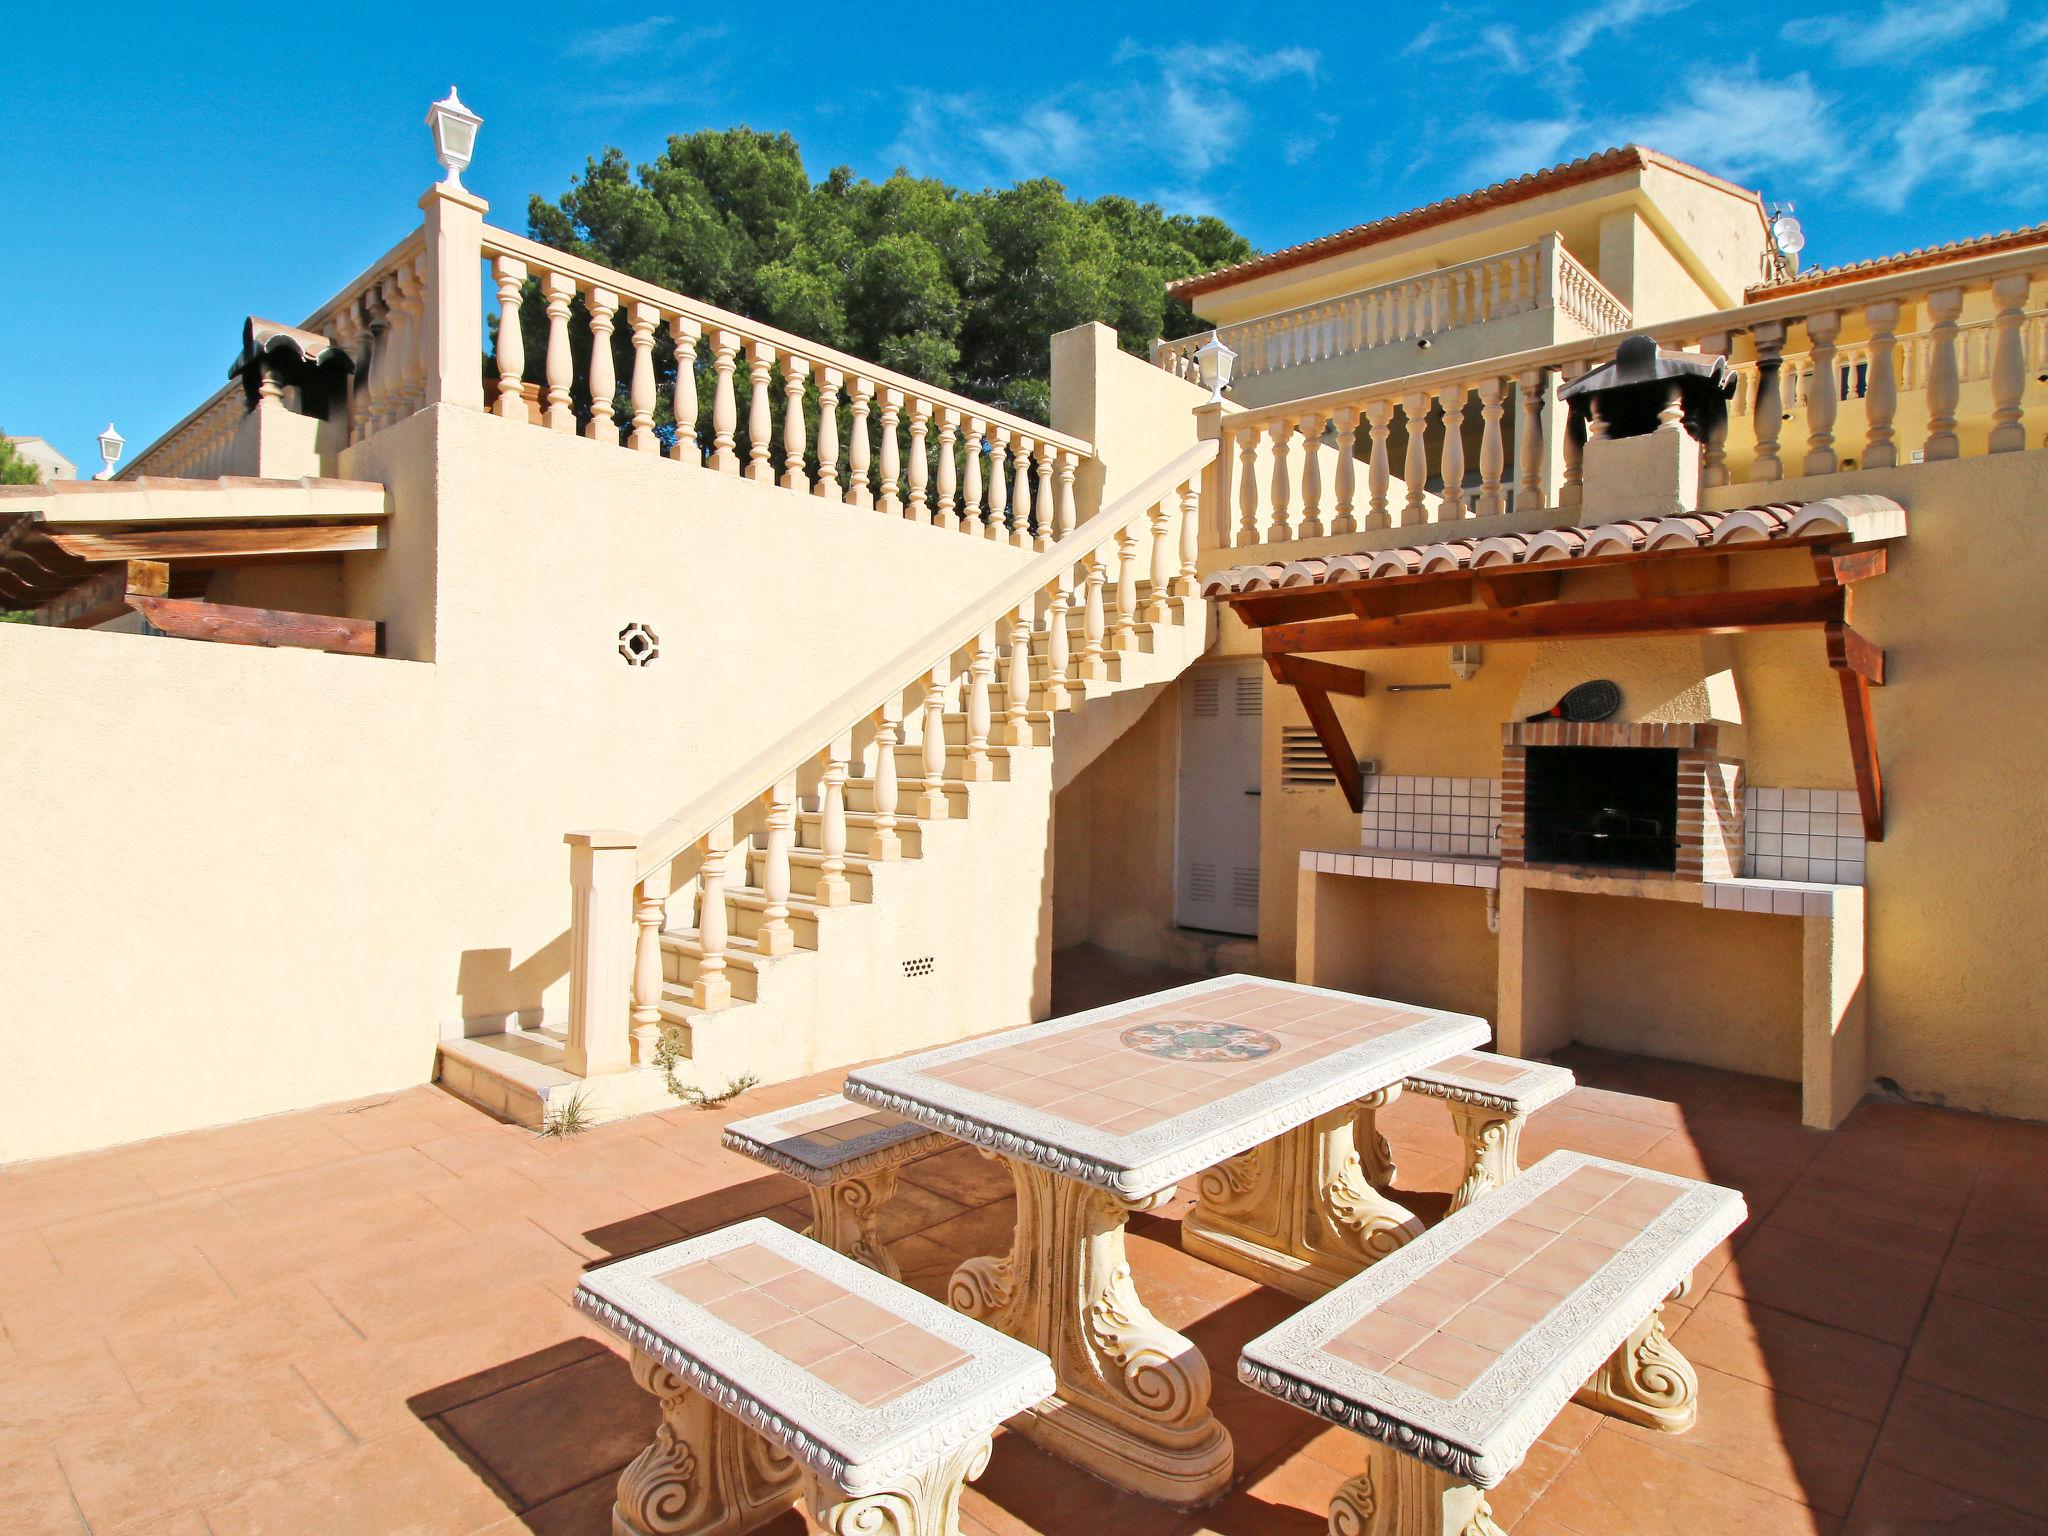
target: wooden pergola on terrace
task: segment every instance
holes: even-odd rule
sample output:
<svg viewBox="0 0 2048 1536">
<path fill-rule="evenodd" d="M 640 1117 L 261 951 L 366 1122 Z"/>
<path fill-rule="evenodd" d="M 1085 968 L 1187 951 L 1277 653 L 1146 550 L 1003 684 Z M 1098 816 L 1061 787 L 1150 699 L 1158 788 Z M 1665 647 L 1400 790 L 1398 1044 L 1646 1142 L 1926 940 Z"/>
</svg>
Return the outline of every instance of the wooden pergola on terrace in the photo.
<svg viewBox="0 0 2048 1536">
<path fill-rule="evenodd" d="M 1841 690 L 1865 837 L 1883 840 L 1883 792 L 1869 690 L 1885 682 L 1885 653 L 1852 626 L 1854 588 L 1887 570 L 1888 543 L 1905 535 L 1905 511 L 1886 497 L 1856 496 L 1475 539 L 1458 539 L 1354 555 L 1224 569 L 1205 579 L 1203 595 L 1223 601 L 1260 636 L 1263 656 L 1276 681 L 1295 689 L 1353 811 L 1363 810 L 1363 777 L 1330 695 L 1365 696 L 1369 679 L 1363 670 L 1318 659 L 1317 655 L 1471 643 L 1819 629 Z M 1806 551 L 1815 579 L 1810 585 L 1737 587 L 1733 563 L 1745 554 Z M 1565 601 L 1565 576 L 1605 568 L 1625 572 L 1632 594 Z"/>
<path fill-rule="evenodd" d="M 381 626 L 372 620 L 210 602 L 203 599 L 213 574 L 222 568 L 319 560 L 385 547 L 383 486 L 350 482 L 241 478 L 195 481 L 148 478 L 111 482 L 70 482 L 0 491 L 0 607 L 27 610 L 38 625 L 89 629 L 134 611 L 163 636 L 227 643 L 317 649 L 351 655 L 376 655 L 381 649 Z"/>
</svg>

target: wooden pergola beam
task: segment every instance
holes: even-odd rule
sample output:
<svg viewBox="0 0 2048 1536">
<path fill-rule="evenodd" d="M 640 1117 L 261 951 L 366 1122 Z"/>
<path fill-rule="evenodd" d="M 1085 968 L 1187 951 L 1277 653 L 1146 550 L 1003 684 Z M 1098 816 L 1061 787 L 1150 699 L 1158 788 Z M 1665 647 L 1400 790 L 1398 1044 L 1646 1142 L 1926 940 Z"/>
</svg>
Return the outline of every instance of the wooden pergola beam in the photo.
<svg viewBox="0 0 2048 1536">
<path fill-rule="evenodd" d="M 1841 687 L 1851 757 L 1866 842 L 1882 842 L 1884 830 L 1883 786 L 1870 690 L 1885 683 L 1885 652 L 1844 622 L 1831 622 L 1825 626 L 1828 659 Z"/>
<path fill-rule="evenodd" d="M 32 621 L 43 626 L 70 628 L 91 628 L 128 612 L 136 601 L 165 594 L 169 586 L 169 568 L 161 562 L 133 561 L 105 569 L 38 605 L 32 612 Z"/>
<path fill-rule="evenodd" d="M 232 644 L 311 649 L 346 655 L 373 656 L 381 653 L 382 625 L 378 621 L 283 611 L 156 596 L 132 598 L 132 605 L 157 631 L 172 637 Z"/>
<path fill-rule="evenodd" d="M 1334 691 L 1351 696 L 1364 696 L 1368 680 L 1364 672 L 1298 656 L 1269 655 L 1266 662 L 1276 681 L 1294 689 L 1353 813 L 1363 812 L 1363 778 L 1359 763 L 1329 695 Z"/>
<path fill-rule="evenodd" d="M 303 524 L 271 527 L 189 527 L 115 531 L 43 529 L 47 541 L 74 558 L 91 561 L 142 559 L 212 559 L 359 552 L 382 548 L 384 530 L 377 524 Z"/>
<path fill-rule="evenodd" d="M 1261 631 L 1262 648 L 1267 655 L 1405 648 L 1463 643 L 1504 643 L 1512 641 L 1643 636 L 1691 633 L 1736 633 L 1795 628 L 1843 619 L 1845 595 L 1839 587 L 1816 586 L 1659 597 L 1525 605 L 1494 609 L 1443 610 L 1378 619 L 1328 619 L 1270 626 Z"/>
<path fill-rule="evenodd" d="M 1364 697 L 1369 687 L 1369 675 L 1362 670 L 1303 657 L 1282 655 L 1268 657 L 1269 668 L 1277 681 L 1288 686 L 1313 686 L 1328 692 L 1357 697 Z"/>
</svg>

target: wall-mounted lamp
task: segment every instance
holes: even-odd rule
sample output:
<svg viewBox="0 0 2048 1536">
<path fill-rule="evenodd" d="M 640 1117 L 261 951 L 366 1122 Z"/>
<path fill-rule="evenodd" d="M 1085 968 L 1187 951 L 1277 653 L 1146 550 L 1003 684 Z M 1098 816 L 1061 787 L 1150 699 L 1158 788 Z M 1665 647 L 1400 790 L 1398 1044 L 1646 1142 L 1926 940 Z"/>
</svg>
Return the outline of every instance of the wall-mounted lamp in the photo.
<svg viewBox="0 0 2048 1536">
<path fill-rule="evenodd" d="M 1237 354 L 1220 340 L 1220 334 L 1212 330 L 1210 337 L 1195 353 L 1201 385 L 1209 390 L 1212 403 L 1221 401 L 1224 391 L 1228 388 Z"/>
<path fill-rule="evenodd" d="M 460 174 L 472 161 L 476 135 L 482 119 L 460 102 L 455 87 L 451 85 L 449 96 L 431 105 L 426 120 L 433 134 L 437 159 L 446 172 L 442 185 L 452 188 L 461 188 Z"/>
<path fill-rule="evenodd" d="M 115 472 L 115 467 L 125 446 L 125 441 L 110 421 L 108 427 L 97 437 L 104 468 L 92 478 L 102 481 L 111 480 Z"/>
<path fill-rule="evenodd" d="M 1482 662 L 1482 647 L 1477 643 L 1452 644 L 1450 648 L 1450 668 L 1460 681 L 1469 681 L 1476 673 Z"/>
</svg>

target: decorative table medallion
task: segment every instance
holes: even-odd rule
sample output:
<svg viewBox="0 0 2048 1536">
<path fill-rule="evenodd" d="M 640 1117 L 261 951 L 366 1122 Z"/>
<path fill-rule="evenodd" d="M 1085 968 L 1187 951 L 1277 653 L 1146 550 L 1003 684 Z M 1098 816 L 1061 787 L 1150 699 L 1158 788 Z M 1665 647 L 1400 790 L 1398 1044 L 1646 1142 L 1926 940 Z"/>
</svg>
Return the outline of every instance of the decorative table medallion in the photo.
<svg viewBox="0 0 2048 1536">
<path fill-rule="evenodd" d="M 1256 1060 L 1280 1049 L 1280 1041 L 1269 1033 L 1232 1024 L 1190 1019 L 1146 1023 L 1124 1030 L 1118 1038 L 1123 1046 L 1150 1056 L 1172 1060 L 1198 1062 L 1224 1062 Z"/>
</svg>

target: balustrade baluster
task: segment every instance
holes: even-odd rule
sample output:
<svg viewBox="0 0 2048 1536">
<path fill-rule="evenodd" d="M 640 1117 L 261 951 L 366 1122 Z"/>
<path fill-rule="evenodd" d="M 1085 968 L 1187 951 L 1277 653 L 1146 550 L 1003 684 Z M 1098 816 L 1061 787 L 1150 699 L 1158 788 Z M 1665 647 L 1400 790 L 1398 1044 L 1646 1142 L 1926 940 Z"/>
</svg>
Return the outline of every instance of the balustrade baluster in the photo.
<svg viewBox="0 0 2048 1536">
<path fill-rule="evenodd" d="M 1460 520 L 1466 515 L 1463 487 L 1466 473 L 1463 434 L 1463 424 L 1466 411 L 1468 386 L 1460 384 L 1440 388 L 1435 395 L 1444 428 L 1439 460 L 1439 476 L 1442 486 L 1438 513 L 1439 521 Z"/>
<path fill-rule="evenodd" d="M 1726 461 L 1726 445 L 1728 430 L 1728 412 L 1722 412 L 1719 423 L 1710 428 L 1702 447 L 1701 487 L 1711 487 L 1728 484 L 1729 476 Z M 1730 355 L 1732 338 L 1728 331 L 1708 333 L 1701 338 L 1701 352 L 1706 355 L 1726 358 Z"/>
<path fill-rule="evenodd" d="M 1583 503 L 1583 438 L 1572 431 L 1571 412 L 1560 395 L 1558 404 L 1565 417 L 1560 439 L 1561 451 L 1561 471 L 1557 502 L 1559 508 L 1575 508 Z M 1568 365 L 1569 379 L 1564 377 L 1566 370 L 1560 370 L 1560 383 L 1571 382 L 1588 370 L 1583 361 Z"/>
<path fill-rule="evenodd" d="M 1019 434 L 1012 460 L 1013 481 L 1010 500 L 1011 521 L 1010 540 L 1014 547 L 1029 547 L 1031 540 L 1031 483 L 1030 474 L 1032 454 L 1037 445 L 1033 439 Z"/>
<path fill-rule="evenodd" d="M 897 433 L 903 396 L 898 389 L 885 385 L 880 388 L 881 407 L 879 425 L 880 431 L 879 494 L 876 505 L 881 513 L 894 516 L 903 513 L 903 507 L 898 495 L 900 464 L 900 446 Z"/>
<path fill-rule="evenodd" d="M 1365 409 L 1369 440 L 1368 479 L 1368 512 L 1363 524 L 1365 530 L 1376 530 L 1392 526 L 1389 510 L 1390 468 L 1389 442 L 1393 403 L 1387 399 L 1367 402 Z"/>
<path fill-rule="evenodd" d="M 968 673 L 967 725 L 968 739 L 966 757 L 969 778 L 982 778 L 988 761 L 987 751 L 991 720 L 990 686 L 993 675 L 997 630 L 992 627 L 982 631 L 976 640 Z"/>
<path fill-rule="evenodd" d="M 928 491 L 930 467 L 928 452 L 928 438 L 932 407 L 930 402 L 922 398 L 916 398 L 911 401 L 907 471 L 907 496 L 904 511 L 905 519 L 929 523 Z"/>
<path fill-rule="evenodd" d="M 525 363 L 524 339 L 520 315 L 521 300 L 527 268 L 523 261 L 501 255 L 495 258 L 494 269 L 500 310 L 495 346 L 498 377 L 494 412 L 504 420 L 529 422 L 530 416 L 521 388 Z"/>
<path fill-rule="evenodd" d="M 636 301 L 629 312 L 633 365 L 630 383 L 631 415 L 630 447 L 637 451 L 658 453 L 661 444 L 653 429 L 656 394 L 653 356 L 655 331 L 661 317 L 658 306 Z"/>
<path fill-rule="evenodd" d="M 1173 595 L 1193 598 L 1199 591 L 1198 567 L 1201 532 L 1201 482 L 1199 478 L 1183 486 L 1180 491 L 1179 568 L 1172 584 Z"/>
<path fill-rule="evenodd" d="M 1427 475 L 1426 444 L 1428 397 L 1419 390 L 1405 397 L 1402 402 L 1407 439 L 1404 467 L 1406 483 L 1406 500 L 1401 521 L 1403 526 L 1421 525 L 1428 520 L 1424 500 Z"/>
<path fill-rule="evenodd" d="M 714 357 L 713 444 L 710 465 L 716 472 L 738 474 L 739 466 L 735 447 L 737 419 L 735 375 L 736 369 L 736 353 L 742 338 L 732 332 L 721 329 L 713 334 Z"/>
<path fill-rule="evenodd" d="M 1087 555 L 1087 567 L 1084 577 L 1083 649 L 1079 675 L 1085 680 L 1103 681 L 1108 675 L 1108 662 L 1105 632 L 1105 604 L 1103 594 L 1108 578 L 1103 544 L 1099 544 Z"/>
<path fill-rule="evenodd" d="M 1062 541 L 1072 534 L 1077 524 L 1077 513 L 1074 494 L 1074 483 L 1078 467 L 1078 455 L 1072 450 L 1060 449 L 1057 456 L 1057 491 L 1054 542 Z"/>
<path fill-rule="evenodd" d="M 424 403 L 427 341 L 423 322 L 426 303 L 425 257 L 421 255 L 399 269 L 405 335 L 399 352 L 403 360 L 403 386 L 394 420 L 403 419 L 418 410 Z"/>
<path fill-rule="evenodd" d="M 1034 531 L 1033 548 L 1041 552 L 1049 548 L 1053 540 L 1055 489 L 1055 450 L 1042 442 L 1038 447 L 1034 493 Z"/>
<path fill-rule="evenodd" d="M 619 431 L 615 415 L 616 374 L 612 343 L 619 297 L 611 290 L 593 286 L 585 294 L 592 342 L 589 367 L 590 415 L 583 434 L 587 439 L 618 445 Z"/>
<path fill-rule="evenodd" d="M 1241 467 L 1238 478 L 1238 496 L 1239 519 L 1235 542 L 1240 546 L 1255 545 L 1260 542 L 1256 469 L 1257 429 L 1249 427 L 1232 434 L 1231 441 L 1237 446 Z M 1227 459 L 1220 464 L 1219 476 L 1228 482 L 1232 467 Z"/>
<path fill-rule="evenodd" d="M 700 858 L 697 924 L 699 955 L 692 991 L 692 1005 L 707 1010 L 723 1008 L 731 1002 L 731 989 L 725 957 L 729 934 L 725 889 L 726 862 L 730 853 L 733 832 L 730 818 L 726 818 L 704 836 Z"/>
<path fill-rule="evenodd" d="M 351 443 L 360 441 L 372 431 L 375 370 L 379 365 L 378 353 L 382 345 L 376 330 L 377 312 L 376 292 L 374 287 L 363 295 L 361 302 L 359 367 L 351 388 L 349 411 Z"/>
<path fill-rule="evenodd" d="M 1960 450 L 1956 429 L 1960 390 L 1957 350 L 1958 320 L 1964 299 L 1961 288 L 1947 288 L 1930 293 L 1925 299 L 1930 324 L 1928 340 L 1929 355 L 1926 382 L 1928 432 L 1923 451 L 1924 461 L 1931 462 L 1955 458 Z"/>
<path fill-rule="evenodd" d="M 837 907 L 851 903 L 851 888 L 846 872 L 847 830 L 845 815 L 845 788 L 852 752 L 851 733 L 835 736 L 827 751 L 819 788 L 821 869 L 813 900 L 821 907 Z"/>
<path fill-rule="evenodd" d="M 808 361 L 790 353 L 785 359 L 783 368 L 785 401 L 783 428 L 784 472 L 780 482 L 784 488 L 796 491 L 807 490 L 805 462 L 807 436 L 804 409 L 804 396 L 811 369 Z"/>
<path fill-rule="evenodd" d="M 1150 526 L 1152 541 L 1148 591 L 1142 612 L 1144 622 L 1157 625 L 1167 623 L 1170 617 L 1168 601 L 1177 565 L 1172 540 L 1172 509 L 1170 497 L 1163 497 L 1152 507 Z"/>
<path fill-rule="evenodd" d="M 1514 510 L 1520 512 L 1544 505 L 1543 480 L 1546 454 L 1542 428 L 1542 418 L 1551 370 L 1537 368 L 1524 371 L 1517 379 L 1520 405 L 1520 415 L 1516 441 L 1519 475 Z"/>
<path fill-rule="evenodd" d="M 1322 482 L 1320 455 L 1323 418 L 1318 411 L 1302 417 L 1302 430 L 1304 454 L 1302 472 L 1302 516 L 1297 536 L 1304 539 L 1322 537 L 1325 531 L 1321 514 Z"/>
<path fill-rule="evenodd" d="M 1006 513 L 1008 502 L 1006 459 L 1011 432 L 1005 427 L 993 426 L 990 435 L 988 496 L 988 514 L 986 522 L 986 538 L 1001 541 L 1007 536 Z"/>
<path fill-rule="evenodd" d="M 844 376 L 841 369 L 821 365 L 818 372 L 819 386 L 819 412 L 817 437 L 818 479 L 813 491 L 816 496 L 834 502 L 842 501 L 838 467 L 840 448 L 838 429 L 838 403 Z"/>
<path fill-rule="evenodd" d="M 1115 625 L 1110 641 L 1111 649 L 1117 651 L 1136 650 L 1139 642 L 1137 631 L 1137 539 L 1132 526 L 1128 524 L 1117 534 L 1118 558 L 1118 574 Z"/>
<path fill-rule="evenodd" d="M 632 1056 L 636 1065 L 652 1065 L 660 1044 L 661 1004 L 664 981 L 660 938 L 666 915 L 666 902 L 670 887 L 670 868 L 665 864 L 641 881 L 634 892 L 635 950 L 631 1020 Z"/>
<path fill-rule="evenodd" d="M 545 278 L 545 305 L 548 324 L 548 337 L 545 361 L 547 425 L 551 430 L 573 434 L 576 429 L 572 400 L 573 366 L 568 324 L 571 302 L 576 292 L 575 280 L 563 274 L 551 272 Z"/>
<path fill-rule="evenodd" d="M 702 328 L 695 319 L 679 314 L 671 317 L 670 328 L 675 350 L 676 372 L 672 396 L 672 410 L 675 426 L 673 456 L 678 461 L 700 467 L 704 462 L 704 456 L 697 437 L 699 408 L 696 372 L 697 350 Z"/>
<path fill-rule="evenodd" d="M 1288 516 L 1291 488 L 1288 462 L 1290 442 L 1294 432 L 1294 420 L 1285 416 L 1274 419 L 1269 430 L 1271 445 L 1270 494 L 1270 516 L 1266 536 L 1269 542 L 1286 542 L 1290 533 Z"/>
<path fill-rule="evenodd" d="M 1804 473 L 1809 476 L 1832 474 L 1837 470 L 1837 454 L 1833 440 L 1840 392 L 1835 357 L 1843 317 L 1839 311 L 1826 310 L 1809 313 L 1804 324 L 1811 353 L 1812 379 L 1807 393 L 1808 449 L 1804 461 Z"/>
<path fill-rule="evenodd" d="M 1005 713 L 1003 739 L 1010 746 L 1026 745 L 1029 739 L 1030 653 L 1032 631 L 1030 606 L 1021 604 L 1009 617 L 1006 692 L 1007 705 Z M 1058 708 L 1050 702 L 1051 684 L 1047 680 L 1048 708 Z"/>
<path fill-rule="evenodd" d="M 771 443 L 773 417 L 771 374 L 776 355 L 775 347 L 751 338 L 747 345 L 751 385 L 748 425 L 749 449 L 746 477 L 760 483 L 774 484 Z"/>
<path fill-rule="evenodd" d="M 1505 465 L 1505 454 L 1502 420 L 1507 381 L 1501 376 L 1491 375 L 1481 379 L 1478 387 L 1482 424 L 1479 464 L 1481 482 L 1476 511 L 1481 518 L 1504 515 L 1505 501 L 1502 488 Z"/>
<path fill-rule="evenodd" d="M 1070 566 L 1050 585 L 1047 618 L 1047 676 L 1045 682 L 1045 706 L 1048 711 L 1062 711 L 1071 707 L 1069 688 L 1070 641 L 1067 629 L 1067 617 L 1070 607 L 1067 585 L 1071 578 Z M 1026 738 L 1013 736 L 1012 743 L 1021 744 Z"/>
<path fill-rule="evenodd" d="M 936 521 L 942 527 L 965 531 L 969 522 L 964 513 L 955 521 L 957 498 L 957 466 L 956 449 L 960 416 L 956 408 L 941 406 L 938 412 L 939 425 L 936 474 Z"/>
<path fill-rule="evenodd" d="M 770 956 L 786 954 L 794 948 L 794 934 L 788 919 L 788 903 L 791 887 L 790 856 L 797 780 L 792 774 L 778 781 L 764 797 L 768 808 L 764 823 L 763 913 L 755 939 L 757 953 Z"/>
<path fill-rule="evenodd" d="M 1779 440 L 1784 416 L 1780 378 L 1785 330 L 1784 322 L 1764 321 L 1751 326 L 1751 338 L 1757 354 L 1753 423 L 1756 444 L 1750 479 L 1757 481 L 1775 481 L 1782 478 L 1782 466 L 1779 456 Z"/>
<path fill-rule="evenodd" d="M 2022 326 L 2031 286 L 2031 274 L 2023 272 L 2000 275 L 1991 285 L 1994 305 L 1994 353 L 1990 371 L 1993 408 L 1988 453 L 2019 451 L 2026 446 L 2022 420 L 2022 403 L 2026 380 L 2026 362 Z"/>
<path fill-rule="evenodd" d="M 896 749 L 901 739 L 902 696 L 898 693 L 883 703 L 877 716 L 876 763 L 872 794 L 874 808 L 870 841 L 870 857 L 879 860 L 895 860 L 901 856 L 901 840 L 897 828 L 898 794 Z"/>
<path fill-rule="evenodd" d="M 874 506 L 874 495 L 870 480 L 872 449 L 870 402 L 873 385 L 866 378 L 856 375 L 850 384 L 850 405 L 848 475 L 848 500 L 858 508 L 868 509 Z"/>
<path fill-rule="evenodd" d="M 1333 414 L 1335 458 L 1334 491 L 1334 518 L 1330 530 L 1332 534 L 1342 535 L 1358 531 L 1355 514 L 1356 468 L 1355 446 L 1359 415 L 1355 407 L 1340 407 Z"/>
<path fill-rule="evenodd" d="M 944 819 L 948 811 L 945 784 L 946 745 L 944 720 L 946 687 L 950 680 L 943 664 L 934 667 L 927 680 L 923 714 L 920 764 L 922 777 L 918 814 L 925 819 Z"/>
<path fill-rule="evenodd" d="M 982 533 L 984 487 L 982 460 L 986 423 L 981 417 L 968 416 L 963 443 L 963 488 L 960 510 L 961 530 L 973 536 Z"/>
</svg>

